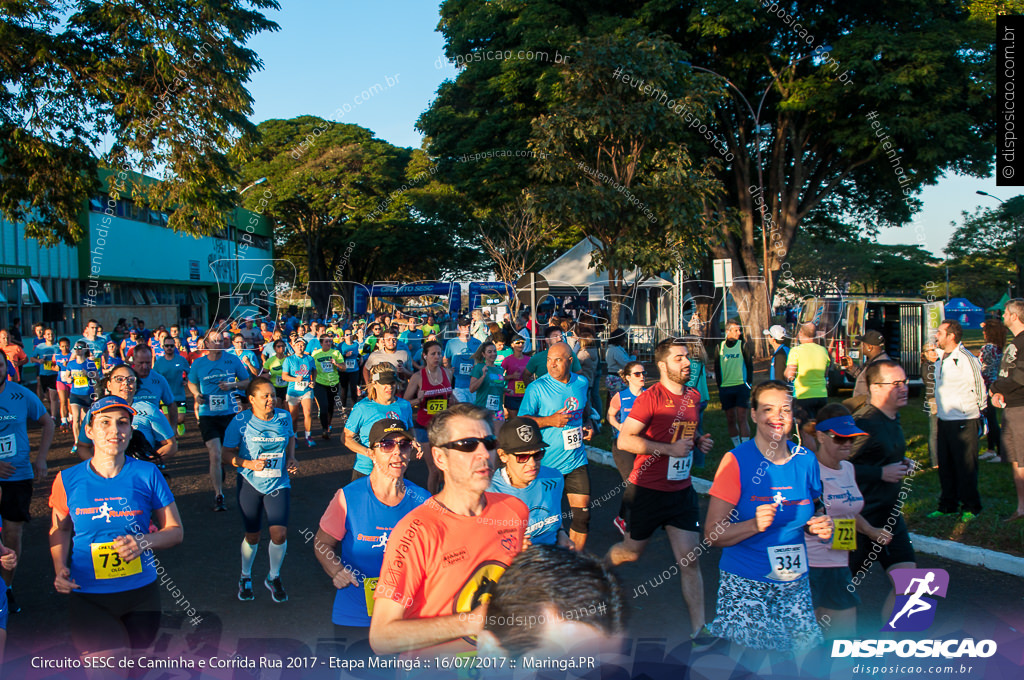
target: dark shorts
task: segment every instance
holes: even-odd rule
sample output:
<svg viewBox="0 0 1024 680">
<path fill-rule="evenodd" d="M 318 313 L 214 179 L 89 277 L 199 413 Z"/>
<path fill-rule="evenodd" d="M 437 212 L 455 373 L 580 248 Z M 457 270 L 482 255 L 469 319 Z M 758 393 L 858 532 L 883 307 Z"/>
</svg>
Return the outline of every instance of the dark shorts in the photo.
<svg viewBox="0 0 1024 680">
<path fill-rule="evenodd" d="M 843 610 L 853 608 L 860 604 L 860 598 L 855 588 L 847 588 L 852 585 L 850 570 L 846 567 L 812 567 L 808 570 L 814 606 L 834 610 Z"/>
<path fill-rule="evenodd" d="M 53 374 L 51 375 L 41 375 L 37 378 L 42 390 L 47 390 L 51 389 L 56 390 L 57 374 Z"/>
<path fill-rule="evenodd" d="M 287 386 L 276 387 L 275 385 L 274 389 L 276 398 L 282 403 L 285 403 L 287 399 Z"/>
<path fill-rule="evenodd" d="M 236 495 L 240 512 L 242 516 L 245 533 L 260 533 L 263 513 L 266 512 L 268 526 L 287 526 L 288 522 L 290 506 L 290 488 L 281 488 L 269 494 L 263 494 L 253 487 L 240 473 L 236 481 Z"/>
<path fill-rule="evenodd" d="M 642 541 L 648 540 L 658 528 L 670 526 L 687 531 L 700 532 L 698 498 L 692 486 L 678 491 L 660 491 L 637 486 L 628 482 L 623 497 L 622 515 L 625 520 L 628 534 L 633 540 Z"/>
<path fill-rule="evenodd" d="M 750 387 L 744 385 L 737 385 L 728 387 L 720 388 L 719 392 L 719 396 L 722 407 L 725 411 L 735 408 L 749 408 Z"/>
<path fill-rule="evenodd" d="M 892 530 L 893 536 L 892 541 L 886 546 L 875 546 L 869 538 L 861 533 L 857 533 L 857 549 L 850 553 L 850 570 L 856 578 L 862 579 L 873 563 L 878 562 L 884 570 L 888 570 L 892 565 L 903 563 L 916 563 L 916 558 L 908 530 L 901 515 Z"/>
<path fill-rule="evenodd" d="M 72 639 L 79 652 L 88 653 L 127 648 L 139 649 L 149 647 L 155 639 L 160 627 L 161 609 L 158 584 L 155 582 L 133 590 L 105 594 L 72 592 L 69 597 L 69 616 Z"/>
<path fill-rule="evenodd" d="M 89 409 L 92 406 L 93 400 L 90 395 L 81 395 L 70 393 L 69 396 L 69 403 L 85 409 Z"/>
<path fill-rule="evenodd" d="M 1004 449 L 1009 462 L 1015 462 L 1020 466 L 1024 466 L 1024 406 L 1007 407 L 1003 411 L 1003 422 L 1001 434 Z"/>
<path fill-rule="evenodd" d="M 564 490 L 566 494 L 590 495 L 590 485 L 589 468 L 587 463 L 564 475 Z"/>
<path fill-rule="evenodd" d="M 30 520 L 30 508 L 33 491 L 34 479 L 15 481 L 0 481 L 0 516 L 4 521 L 17 522 L 26 522 Z"/>
<path fill-rule="evenodd" d="M 815 419 L 818 411 L 825 406 L 828 402 L 827 398 L 807 398 L 803 399 L 794 399 L 794 406 L 798 409 L 803 409 L 806 415 L 806 419 Z"/>
<path fill-rule="evenodd" d="M 236 414 L 225 414 L 227 415 L 207 416 L 199 416 L 199 427 L 201 436 L 204 443 L 217 439 L 222 441 L 227 428 Z"/>
<path fill-rule="evenodd" d="M 518 412 L 519 409 L 523 400 L 523 395 L 514 396 L 506 393 L 504 397 L 504 406 L 510 410 Z"/>
</svg>

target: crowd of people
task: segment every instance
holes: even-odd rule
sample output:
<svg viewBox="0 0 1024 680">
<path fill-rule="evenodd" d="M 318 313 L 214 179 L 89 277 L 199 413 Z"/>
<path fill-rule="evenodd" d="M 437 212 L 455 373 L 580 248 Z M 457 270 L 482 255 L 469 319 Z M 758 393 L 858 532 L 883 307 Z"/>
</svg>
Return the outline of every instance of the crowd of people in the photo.
<svg viewBox="0 0 1024 680">
<path fill-rule="evenodd" d="M 235 469 L 235 502 L 242 519 L 238 600 L 256 599 L 252 573 L 265 519 L 269 534 L 266 588 L 276 604 L 289 600 L 281 574 L 287 549 L 291 478 L 303 466 L 297 449 L 314 447 L 314 415 L 327 442 L 339 423 L 353 473 L 326 506 L 312 548 L 337 593 L 331 616 L 339 638 L 367 640 L 377 654 L 523 653 L 540 648 L 611 648 L 624 631 L 624 608 L 614 570 L 641 558 L 655 532 L 664 528 L 674 557 L 693 644 L 702 649 L 727 641 L 747 649 L 798 656 L 829 637 L 851 636 L 856 624 L 857 588 L 876 561 L 885 571 L 916 566 L 902 510 L 906 479 L 915 474 L 898 413 L 907 404 L 908 380 L 901 365 L 885 356 L 880 332 L 861 335 L 864 363 L 842 362 L 858 386 L 846 404 L 828 403 L 826 377 L 831 359 L 812 323 L 799 328 L 794 348 L 781 325 L 764 331 L 770 347 L 769 379 L 755 382 L 752 349 L 737 320 L 726 325 L 724 341 L 709 345 L 696 336 L 660 341 L 647 365 L 629 353 L 628 335 L 617 329 L 600 353 L 597 325 L 552 320 L 537 329 L 524 317 L 497 324 L 475 309 L 471 316 L 452 320 L 381 315 L 363 319 L 228 321 L 148 331 L 142 319 L 119 323 L 109 340 L 91 319 L 80 338 L 59 337 L 40 324 L 22 345 L 0 330 L 0 411 L 15 417 L 0 421 L 0 513 L 2 532 L 0 611 L 18 612 L 12 585 L 34 484 L 47 480 L 47 459 L 56 428 L 69 431 L 80 463 L 59 471 L 49 495 L 55 590 L 68 595 L 71 636 L 83 655 L 113 656 L 153 642 L 160 609 L 152 552 L 182 543 L 181 519 L 164 473 L 186 428 L 196 427 L 208 453 L 212 512 L 226 512 L 225 471 Z M 944 321 L 927 356 L 926 401 L 933 407 L 934 453 L 942 490 L 934 516 L 956 515 L 969 522 L 982 511 L 976 484 L 980 437 L 1003 410 L 1002 437 L 994 454 L 1012 461 L 1019 505 L 1010 522 L 1024 517 L 1024 373 L 1014 359 L 1024 348 L 1024 299 L 1007 304 L 1002 331 L 991 321 L 980 360 L 964 348 L 959 323 Z M 603 423 L 612 430 L 612 452 L 623 481 L 616 525 L 623 537 L 600 559 L 586 553 L 592 492 L 587 446 Z M 716 381 L 730 441 L 716 471 L 704 518 L 691 477 L 716 446 L 702 419 L 710 400 L 709 380 Z M 719 588 L 711 621 L 707 620 L 700 557 L 711 547 L 721 548 Z M 426 468 L 426 489 L 405 479 L 408 467 L 420 459 Z M 27 363 L 38 364 L 35 394 L 18 383 Z M 552 586 L 558 568 L 581 577 L 571 590 Z M 536 630 L 504 623 L 529 610 Z M 33 459 L 27 432 L 29 421 L 42 427 Z"/>
</svg>

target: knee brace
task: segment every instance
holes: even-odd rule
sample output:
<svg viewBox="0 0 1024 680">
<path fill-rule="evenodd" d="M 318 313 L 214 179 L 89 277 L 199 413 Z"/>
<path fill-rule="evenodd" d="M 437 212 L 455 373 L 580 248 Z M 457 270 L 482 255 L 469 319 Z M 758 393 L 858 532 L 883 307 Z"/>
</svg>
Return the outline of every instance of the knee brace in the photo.
<svg viewBox="0 0 1024 680">
<path fill-rule="evenodd" d="M 590 512 L 589 508 L 572 507 L 571 510 L 572 515 L 571 530 L 577 533 L 584 534 L 588 533 L 590 518 Z"/>
</svg>

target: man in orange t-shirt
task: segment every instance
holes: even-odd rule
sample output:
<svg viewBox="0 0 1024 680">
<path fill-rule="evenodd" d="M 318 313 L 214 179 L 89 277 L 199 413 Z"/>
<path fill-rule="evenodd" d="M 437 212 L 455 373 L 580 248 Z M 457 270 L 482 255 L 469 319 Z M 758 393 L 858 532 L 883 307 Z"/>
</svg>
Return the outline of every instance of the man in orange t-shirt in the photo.
<svg viewBox="0 0 1024 680">
<path fill-rule="evenodd" d="M 509 495 L 486 492 L 494 470 L 496 444 L 487 412 L 469 404 L 458 404 L 432 418 L 429 433 L 433 459 L 446 478 L 443 490 L 404 517 L 395 527 L 388 540 L 376 592 L 369 637 L 371 646 L 379 655 L 407 652 L 449 655 L 475 651 L 475 636 L 482 631 L 491 589 L 522 547 L 530 512 L 521 501 Z"/>
</svg>

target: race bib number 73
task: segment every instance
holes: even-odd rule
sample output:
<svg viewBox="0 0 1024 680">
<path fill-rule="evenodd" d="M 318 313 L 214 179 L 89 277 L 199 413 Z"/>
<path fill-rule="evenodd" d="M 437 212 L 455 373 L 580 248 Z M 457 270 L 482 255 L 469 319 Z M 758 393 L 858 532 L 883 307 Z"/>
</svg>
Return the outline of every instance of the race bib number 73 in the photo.
<svg viewBox="0 0 1024 680">
<path fill-rule="evenodd" d="M 90 548 L 96 579 L 100 580 L 117 578 L 139 574 L 143 571 L 140 557 L 129 562 L 125 562 L 117 551 L 112 541 L 107 543 L 96 543 L 90 544 Z"/>
</svg>

